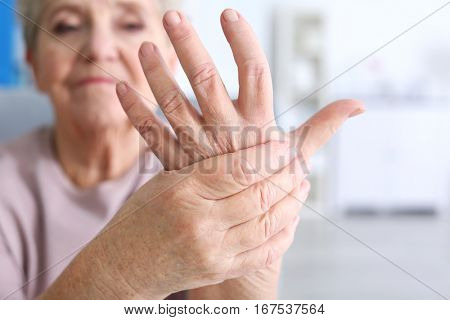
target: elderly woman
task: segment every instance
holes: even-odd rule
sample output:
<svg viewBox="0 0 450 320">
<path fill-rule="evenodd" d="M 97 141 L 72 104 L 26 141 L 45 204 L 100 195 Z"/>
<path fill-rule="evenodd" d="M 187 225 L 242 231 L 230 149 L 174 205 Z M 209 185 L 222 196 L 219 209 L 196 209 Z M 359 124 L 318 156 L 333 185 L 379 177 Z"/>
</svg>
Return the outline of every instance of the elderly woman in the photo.
<svg viewBox="0 0 450 320">
<path fill-rule="evenodd" d="M 282 257 L 292 241 L 298 219 L 297 214 L 307 196 L 309 187 L 301 161 L 309 157 L 328 140 L 346 119 L 363 111 L 361 104 L 351 100 L 338 101 L 323 109 L 294 132 L 284 135 L 276 129 L 272 107 L 272 88 L 267 61 L 251 29 L 240 14 L 230 8 L 221 15 L 221 23 L 239 70 L 240 93 L 236 100 L 230 99 L 210 58 L 189 22 L 180 11 L 168 11 L 161 24 L 162 13 L 167 9 L 168 1 L 144 0 L 22 0 L 21 10 L 29 18 L 24 26 L 28 61 L 32 69 L 37 89 L 49 95 L 55 114 L 54 126 L 40 128 L 0 147 L 0 293 L 3 298 L 95 299 L 166 298 L 217 299 L 276 298 Z M 179 61 L 188 76 L 202 112 L 194 109 L 171 77 Z M 155 99 L 173 128 L 168 128 L 155 115 Z M 291 153 L 291 146 L 302 136 L 300 155 Z M 139 147 L 143 137 L 149 149 Z"/>
</svg>

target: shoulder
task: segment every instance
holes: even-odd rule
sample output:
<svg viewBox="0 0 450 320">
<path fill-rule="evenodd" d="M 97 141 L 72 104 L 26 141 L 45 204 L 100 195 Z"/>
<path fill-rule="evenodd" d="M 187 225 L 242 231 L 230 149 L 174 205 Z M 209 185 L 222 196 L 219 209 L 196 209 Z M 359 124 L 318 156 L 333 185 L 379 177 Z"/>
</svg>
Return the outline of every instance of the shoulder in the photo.
<svg viewBox="0 0 450 320">
<path fill-rule="evenodd" d="M 0 179 L 0 203 L 4 201 L 6 196 L 12 193 L 16 194 L 29 184 L 35 172 L 35 168 L 45 155 L 44 149 L 47 144 L 46 140 L 49 139 L 49 135 L 51 130 L 49 127 L 40 127 L 26 134 L 0 145 L 0 175 L 3 179 Z"/>
<path fill-rule="evenodd" d="M 4 186 L 5 183 L 11 183 L 15 181 L 19 173 L 25 174 L 32 172 L 33 167 L 45 154 L 43 149 L 47 147 L 50 135 L 51 129 L 50 127 L 40 127 L 32 131 L 0 145 L 0 175 L 2 178 L 0 181 L 0 185 Z M 0 188 L 1 191 L 4 188 Z"/>
<path fill-rule="evenodd" d="M 42 151 L 51 128 L 41 127 L 0 145 L 0 254 L 1 264 L 4 271 L 3 277 L 0 277 L 0 286 L 6 287 L 10 284 L 11 288 L 24 281 L 25 275 L 28 271 L 27 260 L 34 256 L 30 251 L 30 243 L 33 243 L 38 218 L 38 203 L 34 186 L 35 174 L 40 158 L 44 157 L 46 152 Z"/>
<path fill-rule="evenodd" d="M 0 204 L 4 202 L 8 196 L 13 196 L 29 186 L 35 175 L 37 167 L 42 160 L 49 155 L 47 149 L 50 148 L 50 140 L 51 128 L 46 126 L 40 127 L 28 133 L 0 145 L 0 178 Z"/>
<path fill-rule="evenodd" d="M 5 163 L 5 159 L 11 160 L 12 157 L 18 160 L 22 160 L 26 157 L 32 155 L 36 155 L 36 153 L 41 153 L 42 146 L 46 143 L 49 138 L 51 131 L 51 127 L 46 126 L 42 126 L 37 128 L 30 132 L 22 135 L 18 137 L 0 144 L 0 163 L 3 164 Z"/>
<path fill-rule="evenodd" d="M 35 220 L 34 214 L 37 205 L 34 191 L 34 187 L 37 168 L 40 162 L 45 156 L 44 148 L 50 131 L 50 127 L 41 127 L 31 132 L 0 145 L 0 227 L 3 226 L 3 231 L 8 233 L 8 230 L 17 229 L 18 225 L 29 224 Z"/>
</svg>

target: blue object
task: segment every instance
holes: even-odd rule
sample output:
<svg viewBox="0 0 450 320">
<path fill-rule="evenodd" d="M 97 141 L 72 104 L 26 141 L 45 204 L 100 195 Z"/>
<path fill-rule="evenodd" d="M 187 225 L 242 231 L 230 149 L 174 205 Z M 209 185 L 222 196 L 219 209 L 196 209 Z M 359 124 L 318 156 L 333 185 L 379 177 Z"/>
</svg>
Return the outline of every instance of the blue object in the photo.
<svg viewBox="0 0 450 320">
<path fill-rule="evenodd" d="M 15 50 L 14 37 L 16 25 L 15 12 L 7 6 L 14 7 L 14 0 L 2 0 L 0 3 L 0 87 L 17 85 L 19 77 L 17 68 L 15 64 Z"/>
</svg>

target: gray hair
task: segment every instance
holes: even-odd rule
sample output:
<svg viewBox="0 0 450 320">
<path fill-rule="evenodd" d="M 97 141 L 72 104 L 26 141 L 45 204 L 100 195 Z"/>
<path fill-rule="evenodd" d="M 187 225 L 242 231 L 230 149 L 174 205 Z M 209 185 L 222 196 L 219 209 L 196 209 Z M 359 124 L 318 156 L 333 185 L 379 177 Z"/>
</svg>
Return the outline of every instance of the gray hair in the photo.
<svg viewBox="0 0 450 320">
<path fill-rule="evenodd" d="M 24 39 L 27 49 L 33 49 L 35 44 L 35 40 L 38 29 L 37 23 L 40 23 L 40 19 L 42 14 L 42 6 L 45 0 L 18 0 L 18 6 L 19 12 L 26 18 L 22 18 Z M 172 9 L 177 9 L 181 4 L 182 0 L 157 0 L 160 6 L 162 12 Z"/>
</svg>

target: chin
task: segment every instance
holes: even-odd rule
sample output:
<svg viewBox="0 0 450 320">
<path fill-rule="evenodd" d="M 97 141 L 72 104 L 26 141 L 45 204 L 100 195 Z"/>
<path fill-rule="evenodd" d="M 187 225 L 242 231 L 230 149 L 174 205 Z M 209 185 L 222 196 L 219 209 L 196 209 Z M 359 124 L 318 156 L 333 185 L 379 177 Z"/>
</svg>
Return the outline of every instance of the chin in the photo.
<svg viewBox="0 0 450 320">
<path fill-rule="evenodd" d="M 97 96 L 95 99 L 88 99 L 74 106 L 72 110 L 77 114 L 75 115 L 78 120 L 79 126 L 84 128 L 88 131 L 92 131 L 117 130 L 123 130 L 127 128 L 132 128 L 132 125 L 114 93 L 114 97 L 103 97 L 101 98 Z"/>
</svg>

